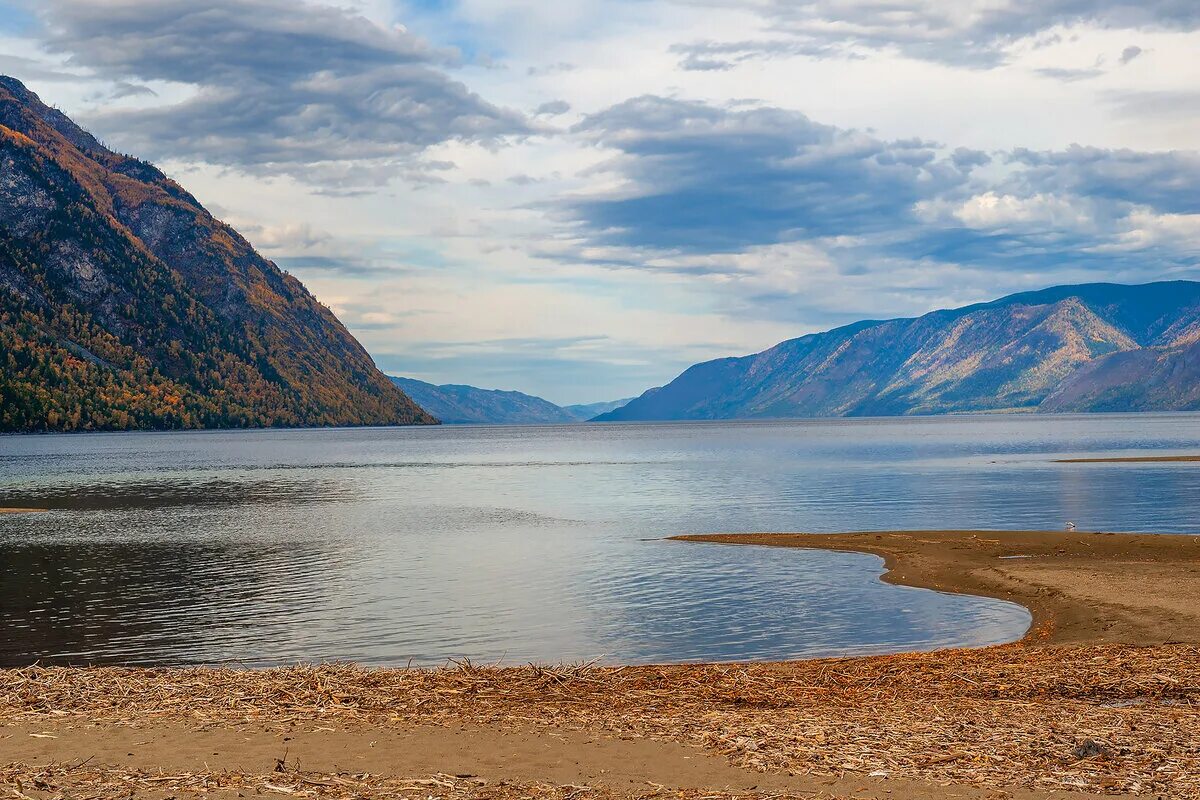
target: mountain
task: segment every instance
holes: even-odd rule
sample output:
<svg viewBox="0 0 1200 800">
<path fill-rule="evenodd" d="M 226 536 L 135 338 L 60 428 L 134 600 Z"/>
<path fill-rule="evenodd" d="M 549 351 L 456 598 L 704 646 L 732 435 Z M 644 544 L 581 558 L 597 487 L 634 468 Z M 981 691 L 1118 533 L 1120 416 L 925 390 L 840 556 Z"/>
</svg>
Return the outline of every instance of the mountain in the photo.
<svg viewBox="0 0 1200 800">
<path fill-rule="evenodd" d="M 663 388 L 652 389 L 624 407 L 599 417 L 597 421 L 866 416 L 993 411 L 1099 411 L 1200 409 L 1200 283 L 1177 281 L 1131 286 L 1104 284 L 1062 286 L 912 318 L 863 322 L 791 340 L 752 356 L 719 359 L 693 366 Z"/>
<path fill-rule="evenodd" d="M 589 421 L 600 415 L 615 411 L 630 402 L 633 398 L 626 398 L 621 400 L 611 401 L 605 401 L 587 404 L 580 404 L 564 406 L 563 409 L 580 421 Z"/>
<path fill-rule="evenodd" d="M 515 391 L 489 390 L 463 385 L 448 384 L 440 386 L 409 378 L 391 377 L 391 381 L 409 395 L 421 406 L 447 424 L 552 424 L 578 422 L 579 418 L 547 400 Z"/>
<path fill-rule="evenodd" d="M 1200 341 L 1193 340 L 1188 344 L 1176 347 L 1140 349 L 1116 354 L 1087 365 L 1043 402 L 1041 409 L 1048 411 L 1124 411 L 1191 410 L 1200 409 Z"/>
<path fill-rule="evenodd" d="M 410 378 L 390 377 L 392 381 L 424 408 L 447 424 L 560 424 L 589 421 L 599 414 L 619 407 L 628 400 L 566 406 L 558 406 L 542 398 L 514 391 L 492 390 L 457 384 L 436 385 Z"/>
<path fill-rule="evenodd" d="M 155 429 L 268 426 L 377 425 L 436 422 L 378 371 L 367 353 L 334 316 L 296 280 L 259 255 L 236 231 L 214 218 L 195 198 L 149 163 L 112 152 L 13 78 L 0 77 L 0 363 L 0 431 Z"/>
</svg>

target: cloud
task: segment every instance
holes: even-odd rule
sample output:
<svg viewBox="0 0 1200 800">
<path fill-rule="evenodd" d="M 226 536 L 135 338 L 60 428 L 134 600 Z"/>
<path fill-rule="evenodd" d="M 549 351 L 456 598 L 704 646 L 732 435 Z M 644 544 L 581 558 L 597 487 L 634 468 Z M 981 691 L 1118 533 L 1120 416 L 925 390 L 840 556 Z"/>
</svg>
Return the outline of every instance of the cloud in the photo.
<svg viewBox="0 0 1200 800">
<path fill-rule="evenodd" d="M 865 50 L 892 50 L 912 58 L 987 69 L 1006 62 L 1006 50 L 1015 42 L 1044 33 L 1058 26 L 1087 25 L 1107 29 L 1192 31 L 1200 27 L 1200 4 L 1181 0 L 895 0 L 747 0 L 742 4 L 763 14 L 774 34 L 790 34 L 801 51 L 814 56 L 846 56 Z M 779 45 L 769 41 L 759 48 L 743 47 L 742 58 L 771 56 Z"/>
<path fill-rule="evenodd" d="M 158 97 L 157 92 L 147 86 L 126 81 L 118 81 L 111 92 L 107 95 L 107 99 L 112 100 L 122 99 L 132 97 Z"/>
<path fill-rule="evenodd" d="M 537 77 L 571 72 L 577 69 L 577 65 L 567 62 L 558 62 L 554 63 L 528 67 L 526 71 L 527 76 Z"/>
<path fill-rule="evenodd" d="M 452 140 L 494 144 L 506 136 L 530 130 L 522 115 L 490 104 L 442 71 L 454 53 L 435 50 L 402 28 L 384 28 L 346 9 L 287 0 L 116 0 L 99 4 L 86 0 L 48 0 L 40 6 L 45 48 L 68 57 L 69 63 L 115 81 L 161 81 L 190 86 L 192 94 L 178 103 L 102 113 L 88 121 L 124 148 L 157 159 L 196 160 L 262 174 L 288 174 L 310 182 L 330 179 L 310 165 L 333 164 L 334 181 L 357 182 L 364 172 L 386 173 L 433 145 Z"/>
<path fill-rule="evenodd" d="M 1118 59 L 1120 64 L 1125 65 L 1131 62 L 1143 54 L 1144 50 L 1141 47 L 1132 45 L 1125 48 Z"/>
<path fill-rule="evenodd" d="M 1041 76 L 1066 82 L 1073 82 L 1092 79 L 1105 73 L 1100 68 L 1061 68 L 1047 67 L 1034 70 Z"/>
<path fill-rule="evenodd" d="M 68 82 L 80 82 L 80 76 L 33 59 L 6 54 L 0 54 L 0 74 L 17 76 L 23 81 Z"/>
<path fill-rule="evenodd" d="M 1158 90 L 1120 91 L 1107 93 L 1106 98 L 1114 107 L 1117 114 L 1128 119 L 1140 121 L 1150 118 L 1194 124 L 1200 116 L 1200 90 L 1185 89 L 1183 90 Z"/>
<path fill-rule="evenodd" d="M 845 51 L 830 43 L 785 39 L 751 40 L 729 42 L 707 41 L 673 45 L 669 51 L 681 56 L 680 68 L 690 71 L 725 71 L 750 60 L 766 60 L 774 58 L 799 55 L 803 56 L 826 57 L 836 55 L 849 58 L 856 58 L 854 54 Z"/>
<path fill-rule="evenodd" d="M 325 231 L 315 229 L 311 224 L 302 222 L 277 225 L 264 225 L 252 223 L 242 223 L 238 225 L 239 232 L 250 239 L 258 250 L 265 252 L 281 252 L 294 253 L 298 251 L 308 251 L 330 242 L 333 238 L 332 234 Z"/>
<path fill-rule="evenodd" d="M 812 275 L 824 275 L 823 293 L 841 279 L 881 288 L 900 274 L 930 293 L 949 272 L 975 271 L 1010 285 L 1018 274 L 1063 276 L 1064 282 L 1097 276 L 1149 279 L 1197 267 L 1198 246 L 1188 238 L 1200 216 L 1200 154 L 1189 152 L 1156 153 L 1074 146 L 1061 150 L 1018 149 L 991 154 L 918 140 L 885 140 L 862 132 L 820 124 L 799 113 L 771 107 L 732 108 L 647 95 L 588 116 L 572 130 L 613 155 L 596 169 L 608 178 L 607 189 L 565 199 L 559 208 L 569 231 L 538 255 L 562 262 L 684 276 L 721 286 L 725 311 L 787 318 L 801 310 L 815 318 L 802 299 L 813 287 Z"/>
<path fill-rule="evenodd" d="M 860 235 L 887 229 L 910 216 L 913 205 L 930 192 L 942 192 L 962 184 L 979 158 L 960 154 L 959 159 L 938 157 L 936 145 L 918 140 L 884 141 L 864 133 L 819 124 L 800 113 L 776 108 L 724 109 L 701 103 L 645 95 L 587 117 L 573 131 L 619 154 L 603 167 L 625 181 L 621 189 L 604 195 L 575 198 L 568 205 L 569 213 L 583 225 L 591 242 L 607 245 L 641 246 L 695 253 L 739 250 L 749 246 L 811 237 Z"/>
<path fill-rule="evenodd" d="M 534 114 L 538 116 L 556 116 L 566 113 L 571 110 L 571 104 L 564 100 L 556 100 L 543 103 L 536 108 Z"/>
<path fill-rule="evenodd" d="M 1022 167 L 1013 180 L 1013 184 L 1028 191 L 1052 192 L 1059 195 L 1086 197 L 1145 206 L 1159 212 L 1176 213 L 1196 213 L 1200 211 L 1200 153 L 1194 151 L 1142 152 L 1125 149 L 1107 149 L 1074 145 L 1064 150 L 1043 152 L 1017 148 L 1010 156 L 1012 162 Z"/>
<path fill-rule="evenodd" d="M 1059 151 L 1016 150 L 1003 155 L 1009 171 L 990 186 L 975 184 L 976 193 L 968 197 L 930 197 L 917 205 L 923 226 L 898 242 L 889 252 L 943 261 L 1049 273 L 1069 267 L 1095 273 L 1121 274 L 1143 280 L 1197 268 L 1200 248 L 1190 237 L 1200 219 L 1200 201 L 1193 188 L 1200 177 L 1200 154 L 1189 152 L 1154 153 L 1073 146 Z"/>
</svg>

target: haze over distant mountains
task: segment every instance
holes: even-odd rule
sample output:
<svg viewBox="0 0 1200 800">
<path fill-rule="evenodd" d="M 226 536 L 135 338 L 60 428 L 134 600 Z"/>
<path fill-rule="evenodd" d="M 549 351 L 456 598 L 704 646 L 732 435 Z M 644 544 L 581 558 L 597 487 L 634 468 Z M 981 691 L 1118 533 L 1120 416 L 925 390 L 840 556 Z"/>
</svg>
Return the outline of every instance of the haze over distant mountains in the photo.
<svg viewBox="0 0 1200 800">
<path fill-rule="evenodd" d="M 400 424 L 436 422 L 390 382 L 344 326 L 295 279 L 261 257 L 235 230 L 213 218 L 190 194 L 150 164 L 111 151 L 12 78 L 0 77 L 0 365 L 0 431 Z"/>
<path fill-rule="evenodd" d="M 392 381 L 423 408 L 445 424 L 560 424 L 587 421 L 600 414 L 615 409 L 628 400 L 615 401 L 561 407 L 541 398 L 514 391 L 492 390 L 457 384 L 436 385 L 410 378 L 391 377 Z"/>
<path fill-rule="evenodd" d="M 952 310 L 939 310 L 917 318 L 862 322 L 784 342 L 761 353 L 738 358 L 725 358 L 694 365 L 664 387 L 650 390 L 623 407 L 599 417 L 598 421 L 720 419 L 899 415 L 995 411 L 1100 411 L 1200 410 L 1200 282 L 1176 281 L 1141 285 L 1093 284 L 1055 287 Z"/>
</svg>

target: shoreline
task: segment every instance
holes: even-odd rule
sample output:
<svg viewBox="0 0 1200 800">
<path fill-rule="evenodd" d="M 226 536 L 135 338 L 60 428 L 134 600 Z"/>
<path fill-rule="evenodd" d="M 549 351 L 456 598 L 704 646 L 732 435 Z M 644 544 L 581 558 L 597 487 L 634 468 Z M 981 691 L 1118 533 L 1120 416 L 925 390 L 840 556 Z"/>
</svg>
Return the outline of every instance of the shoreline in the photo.
<svg viewBox="0 0 1200 800">
<path fill-rule="evenodd" d="M 1051 463 L 1074 464 L 1105 463 L 1181 463 L 1200 462 L 1200 455 L 1175 455 L 1173 456 L 1137 456 L 1115 457 L 1090 457 L 1055 459 Z"/>
<path fill-rule="evenodd" d="M 51 667 L 0 670 L 0 769 L 0 782 L 28 800 L 84 796 L 148 800 L 285 795 L 347 800 L 369 796 L 457 800 L 669 800 L 1048 800 L 1153 797 L 1200 798 L 1200 749 L 1180 743 L 1200 741 L 1200 649 L 1200 631 L 1200 537 L 1019 531 L 900 531 L 847 534 L 756 534 L 671 537 L 688 542 L 779 546 L 868 553 L 884 557 L 887 582 L 997 597 L 1030 607 L 1035 623 L 1023 641 L 990 647 L 780 662 L 613 667 L 575 666 L 477 667 L 468 663 L 441 669 L 370 669 L 341 663 L 272 669 Z"/>
<path fill-rule="evenodd" d="M 671 541 L 798 548 L 872 554 L 884 558 L 885 570 L 880 580 L 892 584 L 997 599 L 1020 604 L 1031 612 L 1032 624 L 1020 643 L 1049 645 L 1116 643 L 1141 646 L 1179 642 L 1200 642 L 1200 604 L 1191 599 L 1200 596 L 1200 536 L 1165 534 L 1090 533 L 1075 531 L 915 530 L 832 533 L 697 534 L 669 537 Z"/>
</svg>

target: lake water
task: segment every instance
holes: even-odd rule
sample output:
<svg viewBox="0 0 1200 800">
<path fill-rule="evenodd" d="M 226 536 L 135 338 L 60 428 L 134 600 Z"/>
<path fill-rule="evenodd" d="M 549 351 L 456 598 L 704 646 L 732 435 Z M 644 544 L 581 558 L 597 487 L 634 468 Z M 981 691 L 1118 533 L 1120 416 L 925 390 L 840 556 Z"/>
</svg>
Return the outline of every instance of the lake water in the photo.
<svg viewBox="0 0 1200 800">
<path fill-rule="evenodd" d="M 601 660 L 611 662 L 766 659 L 995 643 L 1019 637 L 1029 624 L 1028 612 L 1012 604 L 881 584 L 882 561 L 872 556 L 660 541 L 676 533 L 919 528 L 1060 528 L 1071 519 L 1082 529 L 1200 534 L 1200 464 L 1055 464 L 1053 458 L 1078 455 L 1200 452 L 1200 414 L 1078 417 L 964 417 L 779 422 L 269 431 L 0 437 L 0 506 L 49 507 L 47 515 L 0 515 L 0 663 L 269 664 L 336 659 L 391 665 L 444 663 L 448 658 L 511 663 Z"/>
</svg>

